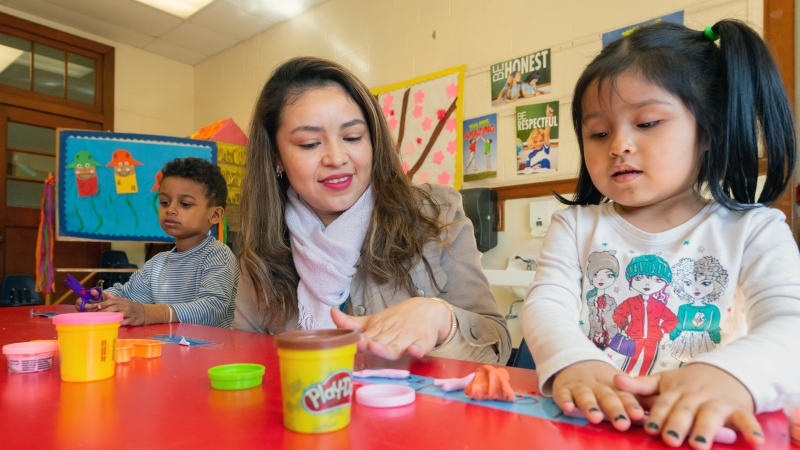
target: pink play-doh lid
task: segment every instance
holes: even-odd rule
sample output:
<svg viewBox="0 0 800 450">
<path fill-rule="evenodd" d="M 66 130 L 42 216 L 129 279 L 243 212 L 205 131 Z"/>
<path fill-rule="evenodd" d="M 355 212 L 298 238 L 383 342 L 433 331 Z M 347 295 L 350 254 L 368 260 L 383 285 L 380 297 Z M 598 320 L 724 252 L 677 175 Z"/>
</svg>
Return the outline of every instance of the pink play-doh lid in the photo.
<svg viewBox="0 0 800 450">
<path fill-rule="evenodd" d="M 403 406 L 415 402 L 415 390 L 407 386 L 384 384 L 372 384 L 360 387 L 356 392 L 356 402 L 365 406 L 383 408 Z"/>
<path fill-rule="evenodd" d="M 53 352 L 58 351 L 58 344 L 54 342 L 22 342 L 20 343 L 8 344 L 3 346 L 2 350 L 3 354 L 10 355 L 29 355 Z"/>
<path fill-rule="evenodd" d="M 123 321 L 123 314 L 116 312 L 86 312 L 82 313 L 77 313 L 61 314 L 53 317 L 53 323 L 56 325 L 92 325 L 105 324 L 119 322 Z"/>
</svg>

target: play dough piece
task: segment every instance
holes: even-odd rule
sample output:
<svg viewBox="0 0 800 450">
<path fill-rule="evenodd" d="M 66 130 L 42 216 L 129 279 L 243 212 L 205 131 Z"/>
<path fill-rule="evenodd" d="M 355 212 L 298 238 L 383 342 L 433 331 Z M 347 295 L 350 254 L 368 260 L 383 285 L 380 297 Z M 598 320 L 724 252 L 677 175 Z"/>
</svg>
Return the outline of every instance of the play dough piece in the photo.
<svg viewBox="0 0 800 450">
<path fill-rule="evenodd" d="M 368 370 L 356 371 L 352 372 L 353 377 L 366 378 L 375 377 L 395 379 L 401 379 L 408 378 L 410 374 L 409 370 L 387 369 L 366 369 Z"/>
<path fill-rule="evenodd" d="M 359 388 L 356 392 L 356 402 L 363 405 L 371 407 L 385 408 L 403 406 L 414 402 L 416 393 L 412 387 L 388 384 L 370 384 Z"/>
<path fill-rule="evenodd" d="M 465 389 L 465 387 L 471 383 L 475 376 L 475 373 L 472 373 L 462 378 L 436 379 L 435 378 L 434 385 L 439 387 L 446 392 L 461 390 Z"/>
<path fill-rule="evenodd" d="M 496 367 L 489 365 L 483 365 L 475 372 L 475 376 L 471 383 L 465 389 L 465 394 L 476 400 L 494 400 L 510 402 L 514 401 L 515 395 L 510 385 L 508 372 L 503 367 Z"/>
</svg>

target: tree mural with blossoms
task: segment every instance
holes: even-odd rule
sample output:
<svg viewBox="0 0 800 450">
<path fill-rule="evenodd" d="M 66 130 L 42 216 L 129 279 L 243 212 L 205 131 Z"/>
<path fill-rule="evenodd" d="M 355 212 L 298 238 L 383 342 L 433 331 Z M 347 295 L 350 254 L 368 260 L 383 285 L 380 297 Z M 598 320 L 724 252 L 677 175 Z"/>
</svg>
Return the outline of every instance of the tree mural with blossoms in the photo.
<svg viewBox="0 0 800 450">
<path fill-rule="evenodd" d="M 381 106 L 389 127 L 394 135 L 405 173 L 416 183 L 434 183 L 459 188 L 461 180 L 461 144 L 463 81 L 464 66 L 457 67 L 390 86 L 373 90 Z"/>
</svg>

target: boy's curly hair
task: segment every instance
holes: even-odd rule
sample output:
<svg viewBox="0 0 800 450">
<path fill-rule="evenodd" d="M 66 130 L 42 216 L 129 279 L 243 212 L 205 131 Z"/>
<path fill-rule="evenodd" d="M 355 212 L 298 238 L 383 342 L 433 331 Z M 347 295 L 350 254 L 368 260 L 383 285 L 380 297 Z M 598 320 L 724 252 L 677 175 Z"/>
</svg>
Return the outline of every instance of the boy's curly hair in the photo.
<svg viewBox="0 0 800 450">
<path fill-rule="evenodd" d="M 162 170 L 162 181 L 169 177 L 178 177 L 188 179 L 196 182 L 202 185 L 207 199 L 208 206 L 218 206 L 225 207 L 227 198 L 227 189 L 226 182 L 219 167 L 204 159 L 193 157 L 188 157 L 184 158 L 177 158 L 167 163 Z"/>
</svg>

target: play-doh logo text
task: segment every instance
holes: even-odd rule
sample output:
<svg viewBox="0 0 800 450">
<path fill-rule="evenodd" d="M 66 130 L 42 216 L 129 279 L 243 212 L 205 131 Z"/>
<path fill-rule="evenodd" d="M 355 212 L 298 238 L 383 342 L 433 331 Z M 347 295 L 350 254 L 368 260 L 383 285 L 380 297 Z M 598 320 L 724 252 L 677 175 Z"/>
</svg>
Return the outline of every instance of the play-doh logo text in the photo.
<svg viewBox="0 0 800 450">
<path fill-rule="evenodd" d="M 311 414 L 322 414 L 343 407 L 349 406 L 352 389 L 352 380 L 350 371 L 344 370 L 335 372 L 319 383 L 313 384 L 304 390 L 302 402 L 304 409 Z"/>
</svg>

